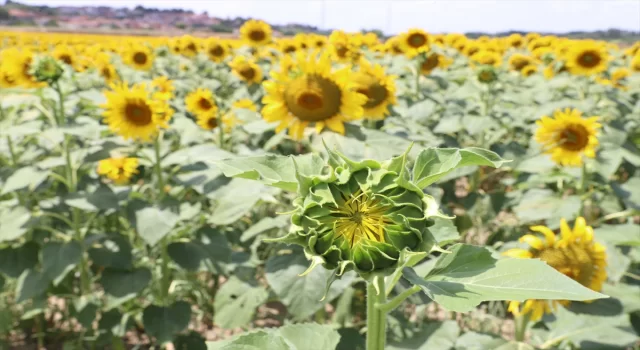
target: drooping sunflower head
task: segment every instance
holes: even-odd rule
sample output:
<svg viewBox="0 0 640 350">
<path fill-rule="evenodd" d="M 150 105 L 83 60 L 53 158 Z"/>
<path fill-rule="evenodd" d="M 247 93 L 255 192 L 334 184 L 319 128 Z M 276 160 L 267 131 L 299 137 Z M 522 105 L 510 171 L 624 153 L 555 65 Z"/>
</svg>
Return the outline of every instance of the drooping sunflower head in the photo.
<svg viewBox="0 0 640 350">
<path fill-rule="evenodd" d="M 564 218 L 561 221 L 559 238 L 550 228 L 543 226 L 534 226 L 529 229 L 536 233 L 522 236 L 520 241 L 529 245 L 530 249 L 511 249 L 505 252 L 504 255 L 517 258 L 533 258 L 542 260 L 550 266 L 586 287 L 596 291 L 600 291 L 607 277 L 606 266 L 606 250 L 604 246 L 594 241 L 594 231 L 592 227 L 587 225 L 584 217 L 578 217 L 572 229 Z M 512 301 L 509 306 L 509 310 L 516 315 L 530 313 L 531 320 L 535 321 L 540 320 L 545 313 L 550 313 L 559 304 L 567 305 L 569 301 L 559 300 L 527 300 L 522 307 L 520 302 Z"/>
<path fill-rule="evenodd" d="M 198 88 L 198 89 L 189 93 L 185 98 L 185 102 L 187 110 L 198 118 L 199 124 L 203 120 L 209 121 L 209 117 L 215 120 L 217 119 L 218 109 L 212 91 L 204 88 Z M 210 127 L 211 129 L 215 127 L 215 125 Z M 201 120 L 200 117 L 204 118 Z"/>
<path fill-rule="evenodd" d="M 420 29 L 411 29 L 401 35 L 400 44 L 404 53 L 410 58 L 415 57 L 421 53 L 428 52 L 430 48 L 429 46 L 430 42 L 430 38 L 429 34 L 424 31 Z"/>
<path fill-rule="evenodd" d="M 97 173 L 110 179 L 115 185 L 124 185 L 128 184 L 133 175 L 138 173 L 137 167 L 138 169 L 139 162 L 137 158 L 123 157 L 113 157 L 115 158 L 110 158 L 99 161 L 97 168 Z"/>
<path fill-rule="evenodd" d="M 336 71 L 332 70 L 329 52 L 325 51 L 318 57 L 316 53 L 306 54 L 301 52 L 297 54 L 294 63 L 294 69 L 290 71 L 272 72 L 272 79 L 263 83 L 266 93 L 262 101 L 265 106 L 262 112 L 264 119 L 269 122 L 279 122 L 276 133 L 288 128 L 290 136 L 297 140 L 302 139 L 305 128 L 310 125 L 314 125 L 318 133 L 326 127 L 336 132 L 344 134 L 344 122 L 361 118 L 363 114 L 363 105 L 367 102 L 367 97 L 357 92 L 348 67 Z"/>
<path fill-rule="evenodd" d="M 526 66 L 531 64 L 535 62 L 535 60 L 533 57 L 518 53 L 514 53 L 514 54 L 510 56 L 508 60 L 508 64 L 510 69 L 516 71 L 520 71 Z"/>
<path fill-rule="evenodd" d="M 437 68 L 445 69 L 452 63 L 451 59 L 439 53 L 434 52 L 427 55 L 422 61 L 420 65 L 420 70 L 421 74 L 427 75 Z"/>
<path fill-rule="evenodd" d="M 329 166 L 325 175 L 308 177 L 300 174 L 299 197 L 295 201 L 296 209 L 292 216 L 293 230 L 279 241 L 298 244 L 304 247 L 306 253 L 313 261 L 311 268 L 321 262 L 326 269 L 337 269 L 339 275 L 352 268 L 366 278 L 387 274 L 396 267 L 402 255 L 411 252 L 429 252 L 433 247 L 433 240 L 428 228 L 431 224 L 427 212 L 438 212 L 433 199 L 411 183 L 405 168 L 406 154 L 384 163 L 368 160 L 357 163 L 334 151 L 329 151 Z"/>
<path fill-rule="evenodd" d="M 272 39 L 272 29 L 270 25 L 263 21 L 259 20 L 248 20 L 241 26 L 240 31 L 240 36 L 244 43 L 248 45 L 253 47 L 257 47 L 266 45 L 270 43 Z"/>
<path fill-rule="evenodd" d="M 138 70 L 142 70 L 147 71 L 152 68 L 154 59 L 154 55 L 152 49 L 146 46 L 142 45 L 137 45 L 129 48 L 123 54 L 123 61 L 128 65 Z"/>
<path fill-rule="evenodd" d="M 396 89 L 395 82 L 396 76 L 390 75 L 386 75 L 384 68 L 378 64 L 373 65 L 368 62 L 363 60 L 360 65 L 360 70 L 354 74 L 352 79 L 355 83 L 356 91 L 366 96 L 367 100 L 363 106 L 364 110 L 364 116 L 371 119 L 380 120 L 386 117 L 389 113 L 388 107 L 397 103 L 396 96 Z"/>
<path fill-rule="evenodd" d="M 111 84 L 111 90 L 105 92 L 107 102 L 100 106 L 106 110 L 103 113 L 106 123 L 112 131 L 120 135 L 126 139 L 133 139 L 145 141 L 149 141 L 156 136 L 160 128 L 168 128 L 168 123 L 173 111 L 170 107 L 167 100 L 160 98 L 147 88 L 146 84 L 137 84 L 129 88 L 126 82 Z"/>
<path fill-rule="evenodd" d="M 227 42 L 224 41 L 217 38 L 210 38 L 205 42 L 205 47 L 206 53 L 210 60 L 218 63 L 223 61 L 230 53 L 230 48 Z"/>
<path fill-rule="evenodd" d="M 263 81 L 263 74 L 261 68 L 257 65 L 253 59 L 250 59 L 243 56 L 235 56 L 233 60 L 229 64 L 232 69 L 233 73 L 242 80 L 249 84 L 257 84 Z"/>
<path fill-rule="evenodd" d="M 543 152 L 551 155 L 552 159 L 557 163 L 566 166 L 581 166 L 583 162 L 583 156 L 594 158 L 596 149 L 599 143 L 597 138 L 598 130 L 602 127 L 598 122 L 599 117 L 583 118 L 581 112 L 576 109 L 567 108 L 563 110 L 555 110 L 553 117 L 544 116 L 537 122 L 538 128 L 535 134 L 535 139 L 543 148 Z"/>
<path fill-rule="evenodd" d="M 522 68 L 520 72 L 521 72 L 522 76 L 527 77 L 534 75 L 538 70 L 538 66 L 534 64 L 529 64 Z"/>
<path fill-rule="evenodd" d="M 578 42 L 567 51 L 565 58 L 567 67 L 572 74 L 579 75 L 586 75 L 588 76 L 600 73 L 606 70 L 608 65 L 609 57 L 606 47 L 599 43 L 588 41 Z"/>
</svg>

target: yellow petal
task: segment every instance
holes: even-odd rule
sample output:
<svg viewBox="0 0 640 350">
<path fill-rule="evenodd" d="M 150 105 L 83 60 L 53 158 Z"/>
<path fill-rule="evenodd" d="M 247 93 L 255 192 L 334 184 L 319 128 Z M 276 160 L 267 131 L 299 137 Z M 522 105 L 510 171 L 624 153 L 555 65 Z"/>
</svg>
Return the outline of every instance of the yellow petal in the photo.
<svg viewBox="0 0 640 350">
<path fill-rule="evenodd" d="M 532 231 L 541 233 L 545 236 L 547 244 L 547 246 L 552 246 L 555 244 L 556 238 L 554 232 L 548 228 L 544 226 L 540 225 L 536 226 L 529 227 Z"/>
<path fill-rule="evenodd" d="M 527 250 L 523 249 L 513 248 L 515 249 L 510 249 L 502 253 L 502 255 L 515 258 L 531 258 L 533 257 L 532 253 Z"/>
<path fill-rule="evenodd" d="M 518 240 L 521 242 L 527 243 L 529 245 L 533 248 L 539 250 L 543 248 L 544 248 L 544 244 L 539 238 L 535 236 L 530 234 L 527 234 L 523 236 Z"/>
<path fill-rule="evenodd" d="M 573 236 L 572 231 L 567 222 L 565 219 L 561 219 L 560 226 L 562 239 L 567 240 L 571 240 Z"/>
</svg>

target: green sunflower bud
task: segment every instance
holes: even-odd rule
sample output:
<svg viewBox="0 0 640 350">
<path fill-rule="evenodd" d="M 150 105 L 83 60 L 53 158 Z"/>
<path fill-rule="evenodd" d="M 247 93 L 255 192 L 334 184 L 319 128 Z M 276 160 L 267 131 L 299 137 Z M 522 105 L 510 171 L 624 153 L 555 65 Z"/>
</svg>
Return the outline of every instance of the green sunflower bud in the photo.
<svg viewBox="0 0 640 350">
<path fill-rule="evenodd" d="M 489 84 L 495 82 L 498 78 L 496 70 L 491 66 L 484 66 L 478 70 L 477 77 L 479 82 L 486 84 Z"/>
<path fill-rule="evenodd" d="M 56 60 L 52 57 L 48 56 L 44 56 L 37 59 L 33 66 L 33 70 L 32 75 L 40 82 L 46 82 L 49 84 L 53 83 L 59 80 L 62 75 L 64 71 L 62 65 Z"/>
<path fill-rule="evenodd" d="M 300 196 L 295 202 L 296 208 L 292 216 L 293 230 L 279 241 L 302 245 L 312 262 L 312 268 L 321 263 L 328 269 L 336 269 L 338 276 L 351 268 L 365 277 L 390 274 L 401 262 L 403 254 L 414 252 L 428 252 L 434 247 L 435 241 L 427 228 L 433 224 L 428 215 L 439 213 L 434 200 L 411 182 L 406 167 L 406 154 L 384 163 L 368 160 L 356 163 L 336 151 L 329 151 L 329 173 L 321 176 L 306 177 L 298 173 Z"/>
</svg>

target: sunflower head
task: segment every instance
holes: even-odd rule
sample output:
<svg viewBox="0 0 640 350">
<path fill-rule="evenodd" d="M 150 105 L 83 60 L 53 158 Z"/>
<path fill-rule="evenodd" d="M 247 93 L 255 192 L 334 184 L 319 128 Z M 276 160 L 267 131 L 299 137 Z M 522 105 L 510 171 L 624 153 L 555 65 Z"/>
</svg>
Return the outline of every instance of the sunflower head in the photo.
<svg viewBox="0 0 640 350">
<path fill-rule="evenodd" d="M 433 237 L 428 229 L 432 222 L 427 213 L 437 212 L 433 199 L 412 183 L 405 168 L 406 154 L 383 163 L 369 160 L 354 162 L 338 152 L 329 151 L 329 165 L 323 175 L 308 176 L 298 173 L 300 197 L 294 201 L 295 211 L 292 217 L 293 226 L 290 233 L 277 241 L 302 245 L 312 261 L 310 269 L 321 263 L 327 269 L 336 269 L 339 276 L 347 270 L 355 270 L 365 278 L 386 275 L 396 268 L 403 255 L 413 252 L 429 252 L 434 246 Z"/>
<path fill-rule="evenodd" d="M 64 71 L 62 66 L 57 60 L 50 56 L 45 56 L 37 59 L 34 65 L 35 67 L 33 75 L 37 81 L 44 82 L 51 84 L 59 80 L 62 75 Z"/>
<path fill-rule="evenodd" d="M 558 164 L 566 166 L 581 166 L 583 162 L 583 156 L 594 158 L 596 149 L 599 143 L 597 137 L 598 131 L 601 126 L 598 122 L 599 117 L 583 118 L 581 112 L 575 109 L 568 109 L 554 111 L 554 117 L 544 116 L 537 122 L 538 128 L 535 134 L 535 139 L 543 148 L 543 152 L 551 155 L 552 159 Z"/>
<path fill-rule="evenodd" d="M 570 73 L 577 75 L 586 75 L 588 76 L 600 73 L 606 70 L 608 65 L 609 57 L 606 47 L 599 43 L 588 41 L 575 43 L 567 52 L 565 58 L 567 67 Z"/>
<path fill-rule="evenodd" d="M 435 53 L 427 54 L 421 61 L 420 66 L 420 70 L 421 74 L 427 75 L 431 73 L 434 69 L 439 68 L 444 69 L 451 65 L 452 61 L 451 59 L 441 54 L 433 52 Z"/>
<path fill-rule="evenodd" d="M 533 75 L 536 73 L 537 73 L 538 68 L 537 65 L 533 64 L 529 64 L 522 68 L 520 72 L 524 77 L 528 77 Z"/>
<path fill-rule="evenodd" d="M 168 100 L 172 98 L 174 93 L 175 88 L 172 81 L 167 78 L 169 77 L 164 76 L 160 76 L 153 79 L 150 85 L 155 88 L 159 96 L 163 96 L 164 98 Z"/>
<path fill-rule="evenodd" d="M 586 287 L 599 292 L 607 277 L 606 268 L 606 251 L 604 246 L 594 241 L 594 229 L 587 225 L 584 218 L 578 216 L 572 229 L 565 219 L 561 220 L 559 237 L 550 229 L 544 226 L 534 226 L 530 228 L 534 233 L 522 236 L 520 241 L 529 245 L 530 249 L 511 249 L 505 252 L 504 255 L 517 258 L 533 258 L 542 260 L 552 267 Z M 542 300 L 528 300 L 521 306 L 520 302 L 512 301 L 509 305 L 509 310 L 516 315 L 530 313 L 531 320 L 535 321 L 540 320 L 545 313 L 550 313 L 559 304 L 567 305 L 569 301 L 557 300 L 552 301 Z"/>
<path fill-rule="evenodd" d="M 498 67 L 502 65 L 502 55 L 496 52 L 492 51 L 484 50 L 480 50 L 470 56 L 471 64 L 489 65 L 490 66 Z"/>
<path fill-rule="evenodd" d="M 418 54 L 429 51 L 430 37 L 426 32 L 420 29 L 410 29 L 405 33 L 401 35 L 400 44 L 403 48 L 404 53 L 410 58 L 416 57 Z"/>
<path fill-rule="evenodd" d="M 253 59 L 247 58 L 243 56 L 235 56 L 233 60 L 229 64 L 232 69 L 233 73 L 239 78 L 249 84 L 256 84 L 260 83 L 263 79 L 263 74 L 261 68 L 257 65 Z"/>
<path fill-rule="evenodd" d="M 100 106 L 106 110 L 103 113 L 106 123 L 112 131 L 119 134 L 126 139 L 135 139 L 145 141 L 149 141 L 156 136 L 160 128 L 168 128 L 168 123 L 174 111 L 170 108 L 167 100 L 161 98 L 149 90 L 146 84 L 137 84 L 129 88 L 126 82 L 111 84 L 111 90 L 105 92 L 107 102 Z"/>
<path fill-rule="evenodd" d="M 525 38 L 521 37 L 523 36 L 517 33 L 513 33 L 515 34 L 512 34 L 506 38 L 507 45 L 514 48 L 519 48 L 525 45 Z"/>
<path fill-rule="evenodd" d="M 205 46 L 205 50 L 207 55 L 211 61 L 219 63 L 223 61 L 230 53 L 230 48 L 227 42 L 221 40 L 217 38 L 211 38 L 206 41 Z"/>
<path fill-rule="evenodd" d="M 123 59 L 126 64 L 134 68 L 139 70 L 143 70 L 147 71 L 151 69 L 153 65 L 154 55 L 152 49 L 146 46 L 142 45 L 136 45 L 126 50 L 123 54 Z"/>
<path fill-rule="evenodd" d="M 508 60 L 508 64 L 510 69 L 516 71 L 521 71 L 524 67 L 533 63 L 536 61 L 534 58 L 523 54 L 518 53 L 514 53 L 514 54 L 510 56 Z"/>
<path fill-rule="evenodd" d="M 138 167 L 139 163 L 137 158 L 113 157 L 115 158 L 110 158 L 99 161 L 97 168 L 97 173 L 108 178 L 116 185 L 124 185 L 128 184 L 133 175 L 138 173 Z"/>
<path fill-rule="evenodd" d="M 199 50 L 199 44 L 196 38 L 193 37 L 189 35 L 184 35 L 180 40 L 181 48 L 180 53 L 185 56 L 188 57 L 193 57 L 197 55 Z"/>
<path fill-rule="evenodd" d="M 498 76 L 496 71 L 494 67 L 492 66 L 482 66 L 477 72 L 477 77 L 478 81 L 484 84 L 490 84 L 495 82 L 498 80 Z"/>
<path fill-rule="evenodd" d="M 204 128 L 209 129 L 213 129 L 218 124 L 214 125 L 211 123 L 217 123 L 218 113 L 218 108 L 213 96 L 213 92 L 210 90 L 202 88 L 198 88 L 198 89 L 189 93 L 184 100 L 188 111 L 194 115 L 195 115 L 198 120 L 198 124 Z"/>
<path fill-rule="evenodd" d="M 640 72 L 640 53 L 636 53 L 631 60 L 630 65 L 630 69 L 634 72 Z"/>
<path fill-rule="evenodd" d="M 272 29 L 270 25 L 263 21 L 259 20 L 252 20 L 254 19 L 246 21 L 241 27 L 240 30 L 240 36 L 244 43 L 248 45 L 253 47 L 257 47 L 266 45 L 270 43 L 272 39 Z"/>
<path fill-rule="evenodd" d="M 311 124 L 315 125 L 318 134 L 325 126 L 334 131 L 344 134 L 344 122 L 361 118 L 363 114 L 363 106 L 367 100 L 366 96 L 357 92 L 355 83 L 351 78 L 351 70 L 347 67 L 336 71 L 332 70 L 329 52 L 325 51 L 320 55 L 299 52 L 293 64 L 294 69 L 285 73 L 283 67 L 279 72 L 273 71 L 271 80 L 263 83 L 266 93 L 262 101 L 265 106 L 262 111 L 265 121 L 281 123 L 276 127 L 276 133 L 288 128 L 290 137 L 298 140 L 302 138 L 305 128 Z"/>
<path fill-rule="evenodd" d="M 362 61 L 360 65 L 360 70 L 352 76 L 355 84 L 356 91 L 366 96 L 367 100 L 363 106 L 364 110 L 364 116 L 371 119 L 380 120 L 386 117 L 389 113 L 388 107 L 397 103 L 396 96 L 396 89 L 395 82 L 396 76 L 386 74 L 383 67 L 378 64 L 373 65 L 366 61 Z"/>
</svg>

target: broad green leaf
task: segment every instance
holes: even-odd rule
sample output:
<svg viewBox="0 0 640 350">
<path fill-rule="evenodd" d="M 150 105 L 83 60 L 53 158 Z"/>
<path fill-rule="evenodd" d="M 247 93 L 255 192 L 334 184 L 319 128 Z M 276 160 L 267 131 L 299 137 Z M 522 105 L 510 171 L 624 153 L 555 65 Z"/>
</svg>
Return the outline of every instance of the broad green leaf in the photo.
<svg viewBox="0 0 640 350">
<path fill-rule="evenodd" d="M 174 335 L 187 328 L 191 317 L 191 307 L 189 303 L 182 301 L 178 301 L 167 307 L 152 305 L 147 306 L 144 310 L 142 319 L 145 330 L 148 334 L 156 338 L 159 344 L 163 344 L 172 340 Z"/>
<path fill-rule="evenodd" d="M 174 165 L 178 165 L 183 166 L 193 164 L 200 162 L 210 163 L 233 156 L 233 154 L 223 150 L 216 146 L 211 144 L 202 144 L 182 149 L 172 153 L 162 160 L 162 164 L 165 166 Z"/>
<path fill-rule="evenodd" d="M 37 270 L 30 269 L 23 272 L 21 276 L 18 278 L 16 288 L 16 302 L 19 303 L 32 298 L 40 296 L 46 291 L 49 283 L 49 280 L 45 274 Z"/>
<path fill-rule="evenodd" d="M 432 219 L 436 223 L 428 228 L 428 229 L 437 241 L 439 246 L 443 246 L 447 244 L 451 243 L 459 239 L 460 235 L 457 229 L 452 220 L 438 217 L 433 217 Z"/>
<path fill-rule="evenodd" d="M 640 311 L 640 298 L 637 297 L 640 295 L 640 286 L 621 283 L 614 284 L 604 283 L 602 292 L 607 295 L 608 295 L 621 303 L 622 310 L 619 312 L 631 313 L 636 311 Z"/>
<path fill-rule="evenodd" d="M 214 192 L 209 195 L 217 200 L 216 206 L 212 213 L 207 220 L 214 225 L 226 225 L 236 222 L 250 211 L 261 198 L 263 194 L 267 194 L 270 191 L 274 191 L 272 187 L 267 187 L 260 183 L 240 178 L 233 179 L 229 184 Z"/>
<path fill-rule="evenodd" d="M 456 321 L 447 321 L 443 322 L 435 322 L 426 324 L 420 328 L 415 330 L 409 329 L 405 330 L 406 339 L 389 339 L 388 343 L 384 350 L 410 350 L 417 349 L 421 350 L 438 349 L 453 349 L 460 332 L 460 329 Z"/>
<path fill-rule="evenodd" d="M 132 267 L 133 261 L 132 248 L 127 238 L 120 235 L 116 235 L 112 236 L 109 236 L 101 240 L 91 248 L 88 250 L 88 254 L 93 264 L 98 266 L 114 268 L 115 269 L 128 269 Z"/>
<path fill-rule="evenodd" d="M 226 329 L 247 326 L 254 316 L 257 307 L 266 302 L 269 294 L 264 287 L 251 285 L 243 281 L 236 277 L 232 277 L 225 282 L 219 290 L 214 301 L 214 307 L 216 311 L 214 317 L 214 321 L 218 326 Z"/>
<path fill-rule="evenodd" d="M 0 209 L 0 242 L 15 240 L 26 233 L 29 220 L 31 217 L 30 211 L 25 208 L 21 207 L 16 207 L 9 209 Z"/>
<path fill-rule="evenodd" d="M 281 336 L 274 332 L 257 331 L 252 333 L 242 335 L 235 339 L 224 344 L 217 343 L 212 343 L 208 344 L 208 349 L 211 350 L 267 350 L 265 349 L 274 350 L 294 350 L 285 341 Z"/>
<path fill-rule="evenodd" d="M 565 218 L 568 220 L 576 216 L 580 208 L 580 197 L 574 195 L 561 198 L 555 194 L 551 190 L 534 188 L 526 192 L 521 199 L 519 204 L 514 207 L 514 212 L 523 223 L 527 223 L 542 220 L 546 220 L 558 226 L 560 218 Z"/>
<path fill-rule="evenodd" d="M 82 247 L 77 241 L 73 240 L 66 243 L 56 242 L 48 242 L 43 246 L 42 253 L 42 259 L 43 271 L 47 278 L 51 280 L 56 287 L 64 278 L 80 261 L 82 257 Z"/>
<path fill-rule="evenodd" d="M 5 279 L 1 274 L 0 277 L 0 291 L 1 293 L 5 285 Z"/>
<path fill-rule="evenodd" d="M 100 282 L 106 293 L 118 298 L 128 297 L 132 297 L 136 295 L 144 289 L 148 285 L 151 280 L 151 272 L 145 268 L 138 268 L 130 271 L 118 270 L 108 268 L 103 271 Z"/>
<path fill-rule="evenodd" d="M 499 259 L 494 258 L 489 250 L 483 247 L 460 244 L 456 244 L 448 249 L 451 253 L 442 255 L 438 260 L 434 268 L 423 278 L 417 275 L 413 269 L 405 268 L 403 275 L 412 284 L 420 286 L 429 297 L 449 310 L 459 312 L 467 312 L 473 310 L 480 302 L 494 300 L 513 300 L 522 301 L 530 299 L 591 300 L 607 297 L 581 285 L 577 282 L 567 277 L 538 259 L 515 259 L 511 258 Z"/>
<path fill-rule="evenodd" d="M 548 333 L 548 337 L 537 346 L 542 349 L 552 349 L 561 342 L 570 341 L 579 348 L 583 348 L 587 345 L 592 345 L 591 348 L 596 349 L 607 348 L 613 346 L 623 348 L 630 346 L 638 340 L 637 335 L 632 331 L 628 315 L 612 316 L 600 316 L 574 313 L 560 306 L 554 313 L 554 319 L 548 323 L 551 331 Z"/>
<path fill-rule="evenodd" d="M 329 325 L 322 325 L 314 323 L 308 323 L 304 324 L 289 324 L 278 329 L 278 333 L 290 344 L 292 349 L 303 350 L 322 350 L 335 349 L 340 339 L 338 332 Z"/>
<path fill-rule="evenodd" d="M 25 270 L 33 268 L 39 262 L 39 245 L 34 242 L 26 242 L 25 244 L 19 247 L 8 247 L 0 250 L 0 272 L 5 274 L 10 277 L 14 278 L 18 278 Z"/>
<path fill-rule="evenodd" d="M 508 341 L 504 339 L 494 335 L 472 332 L 464 332 L 456 341 L 455 346 L 455 350 L 494 350 L 499 347 L 507 343 Z"/>
<path fill-rule="evenodd" d="M 213 162 L 229 177 L 236 177 L 254 180 L 258 180 L 266 184 L 294 192 L 297 190 L 298 182 L 296 178 L 294 165 L 292 157 L 276 155 L 267 155 L 263 156 L 232 158 Z M 295 157 L 295 161 L 300 172 L 308 175 L 315 174 L 319 174 L 324 165 L 324 161 L 314 153 Z"/>
<path fill-rule="evenodd" d="M 92 323 L 96 320 L 98 308 L 98 305 L 90 301 L 90 299 L 84 296 L 78 298 L 73 301 L 73 315 L 80 324 L 87 329 L 92 329 Z"/>
<path fill-rule="evenodd" d="M 604 241 L 613 245 L 632 246 L 640 246 L 640 227 L 636 224 L 632 223 L 628 223 L 623 225 L 608 225 L 606 224 L 595 228 L 595 235 L 598 240 Z"/>
<path fill-rule="evenodd" d="M 118 199 L 116 195 L 110 187 L 104 184 L 100 184 L 97 188 L 89 193 L 83 192 L 69 196 L 64 200 L 67 205 L 86 211 L 93 212 L 101 210 L 113 210 L 118 208 Z"/>
<path fill-rule="evenodd" d="M 19 169 L 8 178 L 4 184 L 0 193 L 2 195 L 26 188 L 32 191 L 43 182 L 45 181 L 48 176 L 48 172 L 36 168 L 31 166 L 27 166 Z"/>
<path fill-rule="evenodd" d="M 168 209 L 162 210 L 155 207 L 147 207 L 136 212 L 136 226 L 138 234 L 150 245 L 153 246 L 169 233 L 174 227 L 178 221 L 178 216 L 169 210 Z"/>
<path fill-rule="evenodd" d="M 196 271 L 201 269 L 208 270 L 217 270 L 217 266 L 221 263 L 226 263 L 230 262 L 231 254 L 231 248 L 225 236 L 209 228 L 203 228 L 196 233 L 196 238 L 191 241 L 185 242 L 176 242 L 169 244 L 168 249 L 169 256 L 181 267 L 190 271 Z"/>
<path fill-rule="evenodd" d="M 284 215 L 280 215 L 274 218 L 270 217 L 265 217 L 244 231 L 239 239 L 243 242 L 245 242 L 253 238 L 259 234 L 272 229 L 279 228 L 285 228 L 289 223 L 289 217 Z"/>
<path fill-rule="evenodd" d="M 424 188 L 430 185 L 454 170 L 461 167 L 466 166 L 481 165 L 495 167 L 499 167 L 504 163 L 508 161 L 501 158 L 496 153 L 486 150 L 478 148 L 455 149 L 451 148 L 428 148 L 421 151 L 416 160 L 413 171 L 413 177 L 414 181 L 420 188 Z"/>
<path fill-rule="evenodd" d="M 640 210 L 640 176 L 636 176 L 631 178 L 626 182 L 624 184 L 612 183 L 612 186 L 616 194 L 624 203 L 626 207 L 636 210 Z"/>
<path fill-rule="evenodd" d="M 350 273 L 345 274 L 341 279 L 335 281 L 330 287 L 324 300 L 325 288 L 326 281 L 331 277 L 332 272 L 323 268 L 316 268 L 304 276 L 299 276 L 309 267 L 309 262 L 299 249 L 295 249 L 292 254 L 277 255 L 268 259 L 266 265 L 266 278 L 270 286 L 286 306 L 295 319 L 303 319 L 311 315 L 344 291 L 353 281 L 354 275 Z"/>
<path fill-rule="evenodd" d="M 194 331 L 189 332 L 191 333 L 185 335 L 183 334 L 178 335 L 173 341 L 173 343 L 175 350 L 207 350 L 207 346 L 205 340 L 203 336 Z"/>
</svg>

